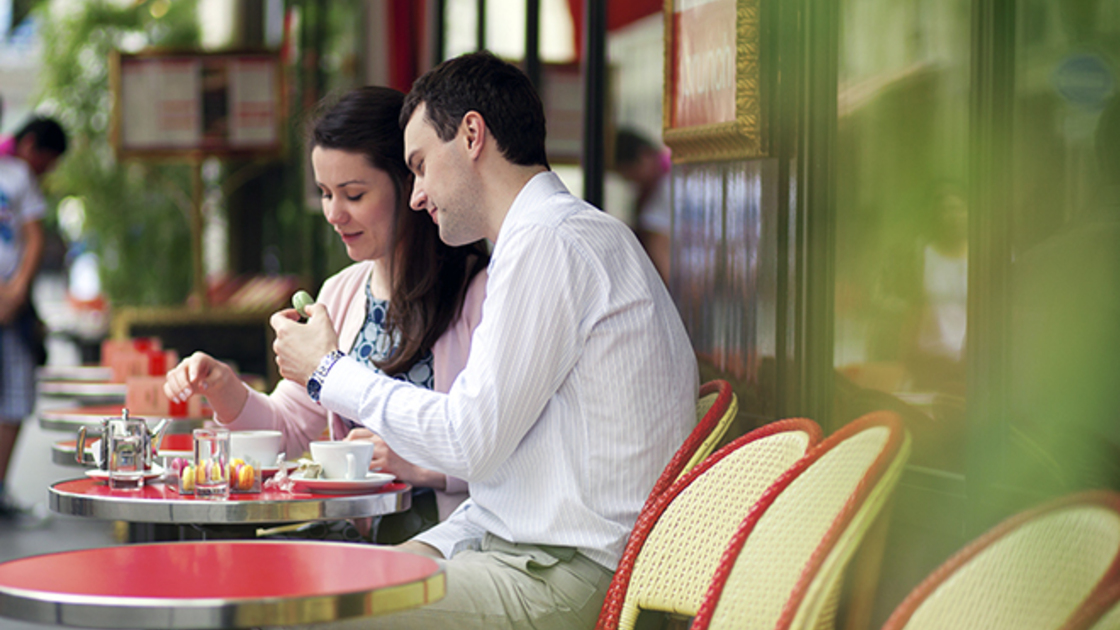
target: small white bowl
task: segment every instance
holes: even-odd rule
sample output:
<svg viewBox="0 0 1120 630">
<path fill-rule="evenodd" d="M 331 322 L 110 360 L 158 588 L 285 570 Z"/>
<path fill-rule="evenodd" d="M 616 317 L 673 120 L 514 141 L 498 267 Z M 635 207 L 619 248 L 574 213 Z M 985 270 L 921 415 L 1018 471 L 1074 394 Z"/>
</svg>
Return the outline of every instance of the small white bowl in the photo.
<svg viewBox="0 0 1120 630">
<path fill-rule="evenodd" d="M 257 461 L 262 468 L 275 467 L 278 454 L 283 451 L 283 436 L 281 432 L 276 430 L 251 430 L 247 431 L 230 431 L 230 450 L 232 458 L 251 459 Z"/>
</svg>

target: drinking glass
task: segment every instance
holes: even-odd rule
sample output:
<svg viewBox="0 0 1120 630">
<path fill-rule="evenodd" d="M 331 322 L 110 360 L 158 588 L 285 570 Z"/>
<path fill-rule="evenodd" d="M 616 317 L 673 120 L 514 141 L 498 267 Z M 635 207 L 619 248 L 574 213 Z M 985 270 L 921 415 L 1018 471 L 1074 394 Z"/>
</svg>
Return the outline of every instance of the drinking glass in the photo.
<svg viewBox="0 0 1120 630">
<path fill-rule="evenodd" d="M 194 491 L 196 497 L 217 500 L 227 499 L 229 494 L 230 431 L 223 428 L 201 428 L 193 430 L 194 450 L 194 472 L 195 476 Z"/>
</svg>

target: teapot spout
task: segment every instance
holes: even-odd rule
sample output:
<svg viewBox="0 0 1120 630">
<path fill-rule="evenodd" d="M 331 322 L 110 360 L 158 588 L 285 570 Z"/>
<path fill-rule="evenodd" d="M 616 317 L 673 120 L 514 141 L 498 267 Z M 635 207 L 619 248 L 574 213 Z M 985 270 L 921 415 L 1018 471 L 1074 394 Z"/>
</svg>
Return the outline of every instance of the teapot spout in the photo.
<svg viewBox="0 0 1120 630">
<path fill-rule="evenodd" d="M 157 455 L 164 436 L 172 420 L 171 418 L 161 418 L 152 432 L 151 445 L 152 456 Z"/>
</svg>

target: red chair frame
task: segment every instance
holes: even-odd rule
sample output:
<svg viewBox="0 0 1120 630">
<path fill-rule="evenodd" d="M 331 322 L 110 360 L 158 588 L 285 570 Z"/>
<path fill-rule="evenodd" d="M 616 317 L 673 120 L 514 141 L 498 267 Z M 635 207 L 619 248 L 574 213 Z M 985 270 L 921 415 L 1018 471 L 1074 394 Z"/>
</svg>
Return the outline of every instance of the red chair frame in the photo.
<svg viewBox="0 0 1120 630">
<path fill-rule="evenodd" d="M 1111 510 L 1120 515 L 1120 493 L 1099 490 L 1078 493 L 1060 498 L 1008 518 L 957 552 L 919 584 L 894 611 L 884 625 L 883 630 L 902 630 L 921 605 L 949 579 L 992 545 L 1032 521 L 1050 513 L 1075 505 L 1097 505 Z M 1100 618 L 1120 599 L 1120 549 L 1095 587 L 1062 626 L 1062 630 L 1077 630 L 1090 627 Z"/>
<path fill-rule="evenodd" d="M 718 426 L 734 400 L 734 395 L 730 382 L 718 379 L 706 383 L 701 386 L 698 393 L 698 400 L 715 392 L 718 396 L 711 406 L 676 452 L 659 477 L 650 493 L 650 500 L 661 494 L 684 472 L 685 467 L 708 437 Z"/>
<path fill-rule="evenodd" d="M 635 562 L 655 525 L 674 499 L 695 480 L 726 457 L 745 445 L 761 439 L 782 433 L 799 431 L 808 434 L 807 453 L 820 441 L 822 434 L 819 425 L 809 419 L 795 418 L 767 424 L 740 437 L 717 451 L 670 484 L 663 492 L 651 495 L 635 524 L 607 593 L 596 626 L 598 630 L 617 629 Z M 689 455 L 682 460 L 687 461 Z"/>
<path fill-rule="evenodd" d="M 887 441 L 839 512 L 811 555 L 783 608 L 775 628 L 782 629 L 790 627 L 805 598 L 809 588 L 822 566 L 869 496 L 900 456 L 907 455 L 909 442 L 905 429 L 897 415 L 892 412 L 881 411 L 868 414 L 849 423 L 819 444 L 776 481 L 756 504 L 730 541 L 713 578 L 704 602 L 690 626 L 691 630 L 705 630 L 710 626 L 721 596 L 737 560 L 752 532 L 778 497 L 806 471 L 830 451 L 852 436 L 875 426 L 886 426 L 891 430 Z"/>
</svg>

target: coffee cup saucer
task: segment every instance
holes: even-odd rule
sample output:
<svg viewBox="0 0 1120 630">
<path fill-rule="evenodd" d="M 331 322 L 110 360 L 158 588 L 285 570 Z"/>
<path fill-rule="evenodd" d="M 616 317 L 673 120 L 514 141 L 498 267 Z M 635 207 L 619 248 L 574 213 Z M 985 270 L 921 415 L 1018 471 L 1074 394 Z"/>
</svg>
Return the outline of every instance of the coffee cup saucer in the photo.
<svg viewBox="0 0 1120 630">
<path fill-rule="evenodd" d="M 304 478 L 303 473 L 299 472 L 292 474 L 290 478 L 294 483 L 294 490 L 304 492 L 327 493 L 358 493 L 372 491 L 396 479 L 392 474 L 370 471 L 364 479 L 346 480 L 314 478 Z"/>
</svg>

